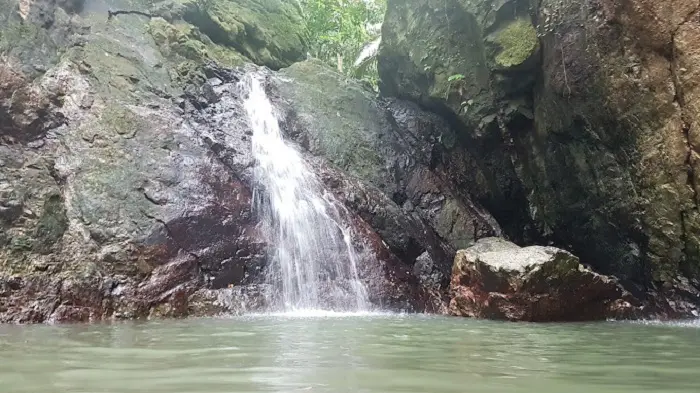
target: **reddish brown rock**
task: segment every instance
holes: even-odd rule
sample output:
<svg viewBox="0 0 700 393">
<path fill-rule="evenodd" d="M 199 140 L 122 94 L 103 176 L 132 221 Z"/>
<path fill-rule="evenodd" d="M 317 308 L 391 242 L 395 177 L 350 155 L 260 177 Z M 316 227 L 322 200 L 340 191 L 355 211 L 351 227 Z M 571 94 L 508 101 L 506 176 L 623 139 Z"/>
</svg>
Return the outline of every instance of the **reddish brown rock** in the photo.
<svg viewBox="0 0 700 393">
<path fill-rule="evenodd" d="M 454 264 L 451 285 L 451 299 L 449 311 L 451 315 L 490 319 L 533 322 L 598 320 L 633 317 L 638 311 L 640 303 L 613 278 L 593 272 L 581 264 L 576 256 L 557 248 L 536 246 L 523 248 L 499 238 L 485 238 L 472 247 L 458 252 Z"/>
</svg>

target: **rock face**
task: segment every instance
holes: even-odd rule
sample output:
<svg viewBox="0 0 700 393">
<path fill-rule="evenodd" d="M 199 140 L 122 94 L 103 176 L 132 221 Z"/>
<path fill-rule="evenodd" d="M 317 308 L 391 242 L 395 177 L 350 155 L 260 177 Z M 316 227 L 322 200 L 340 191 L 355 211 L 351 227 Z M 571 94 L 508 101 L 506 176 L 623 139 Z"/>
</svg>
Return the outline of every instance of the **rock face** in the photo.
<svg viewBox="0 0 700 393">
<path fill-rule="evenodd" d="M 533 109 L 530 96 L 521 92 L 530 90 L 536 80 L 532 70 L 537 68 L 540 48 L 534 26 L 530 21 L 528 1 L 493 1 L 447 0 L 438 6 L 427 0 L 394 1 L 390 0 L 383 29 L 378 62 L 381 92 L 385 95 L 410 100 L 445 116 L 454 130 L 454 137 L 445 140 L 452 151 L 468 150 L 470 159 L 455 157 L 453 165 L 468 168 L 462 171 L 455 171 L 452 181 L 494 215 L 509 236 L 520 241 L 529 242 L 540 240 L 528 210 L 527 193 L 520 180 L 516 177 L 514 164 L 510 159 L 511 151 L 500 125 L 510 123 L 531 122 Z"/>
<path fill-rule="evenodd" d="M 213 159 L 172 98 L 180 89 L 163 66 L 168 63 L 149 34 L 147 18 L 128 16 L 107 22 L 104 11 L 73 15 L 49 2 L 24 2 L 3 7 L 3 38 L 14 29 L 35 32 L 21 41 L 9 41 L 2 73 L 2 135 L 2 250 L 0 254 L 0 322 L 50 322 L 95 320 L 112 317 L 179 316 L 198 312 L 188 308 L 188 298 L 201 288 L 221 288 L 233 282 L 246 283 L 244 265 L 253 273 L 265 255 L 260 244 L 251 233 L 250 192 L 225 166 Z M 30 63 L 38 48 L 47 52 L 36 59 L 44 63 Z M 53 44 L 44 46 L 30 40 L 45 40 Z"/>
<path fill-rule="evenodd" d="M 272 306 L 278 286 L 266 280 L 270 247 L 258 231 L 258 220 L 251 210 L 254 159 L 239 80 L 249 71 L 260 75 L 279 115 L 281 126 L 326 187 L 342 204 L 360 252 L 359 270 L 374 305 L 390 310 L 447 312 L 449 282 L 452 277 L 452 314 L 523 320 L 567 320 L 640 315 L 690 316 L 699 300 L 700 217 L 697 213 L 694 92 L 696 59 L 697 6 L 681 0 L 668 8 L 646 0 L 606 1 L 448 0 L 438 6 L 426 0 L 390 1 L 379 62 L 384 98 L 314 61 L 305 61 L 306 35 L 297 2 L 277 0 L 173 0 L 147 3 L 129 0 L 0 0 L 0 322 L 54 322 L 246 312 Z M 551 248 L 515 249 L 513 245 L 480 238 L 502 235 L 520 244 L 550 243 L 573 251 L 600 272 L 619 276 L 633 298 L 613 279 L 582 269 L 571 253 Z M 502 249 L 494 261 L 486 256 L 488 244 Z M 508 268 L 494 269 L 504 258 L 519 262 Z M 136 12 L 109 16 L 107 10 L 131 10 Z M 571 304 L 586 305 L 577 315 Z"/>
<path fill-rule="evenodd" d="M 454 154 L 467 161 L 471 158 L 460 151 L 452 151 L 438 142 L 441 138 L 448 139 L 454 137 L 449 125 L 436 115 L 421 109 L 414 104 L 396 99 L 376 100 L 370 91 L 316 62 L 309 61 L 296 64 L 284 70 L 279 81 L 272 89 L 285 100 L 278 102 L 278 107 L 287 109 L 284 125 L 290 135 L 313 154 L 327 159 L 338 168 L 372 187 L 369 193 L 381 196 L 381 203 L 375 196 L 370 204 L 358 199 L 359 193 L 353 186 L 343 194 L 351 207 L 356 210 L 380 233 L 392 250 L 404 260 L 413 261 L 428 249 L 447 279 L 455 250 L 470 246 L 480 237 L 497 235 L 502 233 L 497 222 L 481 207 L 470 200 L 451 180 L 467 168 L 450 165 L 443 157 Z M 441 244 L 448 246 L 439 251 Z M 403 236 L 408 230 L 410 237 Z"/>
<path fill-rule="evenodd" d="M 567 248 L 601 272 L 616 275 L 641 298 L 655 298 L 675 316 L 690 315 L 700 300 L 700 284 L 697 193 L 696 113 L 694 96 L 698 78 L 699 11 L 697 2 L 680 0 L 671 2 L 594 0 L 585 1 L 449 0 L 438 7 L 426 0 L 389 1 L 379 62 L 383 94 L 404 97 L 438 111 L 453 121 L 463 148 L 472 152 L 477 170 L 465 182 L 471 196 L 493 214 L 509 237 L 521 243 L 548 242 Z"/>
<path fill-rule="evenodd" d="M 167 0 L 154 3 L 150 11 L 153 15 L 161 17 L 168 21 L 176 21 L 182 19 L 198 29 L 214 44 L 234 49 L 255 63 L 276 69 L 288 66 L 295 62 L 306 58 L 307 38 L 302 11 L 298 2 L 279 0 Z M 180 28 L 182 23 L 176 23 Z"/>
<path fill-rule="evenodd" d="M 401 100 L 377 100 L 370 91 L 314 62 L 299 63 L 279 74 L 253 65 L 252 61 L 275 68 L 294 62 L 304 50 L 304 41 L 291 42 L 293 34 L 276 25 L 260 24 L 259 37 L 242 45 L 230 19 L 228 36 L 236 45 L 220 36 L 224 20 L 213 16 L 224 5 L 244 8 L 234 17 L 262 21 L 270 15 L 256 15 L 263 3 L 270 14 L 296 12 L 291 2 L 212 2 L 214 9 L 198 8 L 190 2 L 164 2 L 147 9 L 126 0 L 84 3 L 0 0 L 0 47 L 3 59 L 0 72 L 0 322 L 49 322 L 90 321 L 114 318 L 174 317 L 244 312 L 274 306 L 275 284 L 266 282 L 268 244 L 257 231 L 257 218 L 251 213 L 252 181 L 251 131 L 241 107 L 244 93 L 237 85 L 246 71 L 260 73 L 280 113 L 283 128 L 298 144 L 329 191 L 345 204 L 359 244 L 364 251 L 358 264 L 372 304 L 384 309 L 440 312 L 445 308 L 444 295 L 455 250 L 472 245 L 479 237 L 501 235 L 500 227 L 487 212 L 451 183 L 451 174 L 467 171 L 443 159 L 453 152 L 436 141 L 452 137 L 450 126 L 439 117 Z M 152 15 L 124 14 L 107 18 L 106 10 L 133 9 Z M 285 37 L 289 49 L 272 42 Z M 224 68 L 245 64 L 238 70 Z"/>
<path fill-rule="evenodd" d="M 556 248 L 535 246 L 523 248 L 499 238 L 483 238 L 472 247 L 458 252 L 455 261 L 450 289 L 451 299 L 449 311 L 453 315 L 502 320 L 543 322 L 564 321 L 603 320 L 609 318 L 627 318 L 641 313 L 638 307 L 640 303 L 613 278 L 595 273 L 580 264 L 578 258 L 567 252 Z"/>
</svg>

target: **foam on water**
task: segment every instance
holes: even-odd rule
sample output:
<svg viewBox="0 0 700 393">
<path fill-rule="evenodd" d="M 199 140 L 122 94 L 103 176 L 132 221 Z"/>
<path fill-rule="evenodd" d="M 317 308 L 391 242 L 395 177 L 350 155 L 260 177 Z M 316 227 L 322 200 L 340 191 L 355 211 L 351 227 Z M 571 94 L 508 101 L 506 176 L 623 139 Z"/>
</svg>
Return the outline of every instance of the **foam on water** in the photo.
<svg viewBox="0 0 700 393">
<path fill-rule="evenodd" d="M 275 312 L 254 314 L 250 314 L 247 316 L 256 317 L 292 318 L 326 319 L 331 318 L 353 318 L 376 317 L 395 317 L 409 314 L 404 314 L 387 312 L 365 311 L 351 311 L 347 312 L 318 309 L 307 309 L 302 310 L 283 312 Z"/>
<path fill-rule="evenodd" d="M 299 313 L 312 313 L 324 310 L 343 312 L 361 312 L 369 310 L 366 290 L 359 278 L 357 266 L 359 258 L 352 241 L 353 237 L 345 208 L 327 191 L 296 148 L 284 139 L 275 110 L 264 89 L 259 75 L 249 73 L 241 82 L 241 87 L 247 94 L 244 104 L 249 123 L 253 131 L 252 142 L 253 155 L 255 159 L 254 210 L 261 220 L 260 226 L 268 241 L 274 247 L 272 269 L 268 278 L 270 283 L 281 284 L 281 295 L 284 310 Z"/>
<path fill-rule="evenodd" d="M 700 319 L 693 320 L 676 320 L 668 321 L 652 320 L 648 320 L 630 321 L 634 324 L 639 324 L 651 326 L 660 326 L 677 327 L 700 328 Z"/>
</svg>

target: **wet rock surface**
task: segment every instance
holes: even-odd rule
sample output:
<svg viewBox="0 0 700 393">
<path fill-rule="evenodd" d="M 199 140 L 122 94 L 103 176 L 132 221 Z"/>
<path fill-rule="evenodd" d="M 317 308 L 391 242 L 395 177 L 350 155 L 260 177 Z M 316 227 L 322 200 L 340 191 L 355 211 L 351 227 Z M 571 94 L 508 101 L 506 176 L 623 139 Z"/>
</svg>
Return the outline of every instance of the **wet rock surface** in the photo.
<svg viewBox="0 0 700 393">
<path fill-rule="evenodd" d="M 346 219 L 351 222 L 356 236 L 354 242 L 361 253 L 358 265 L 360 277 L 367 286 L 370 302 L 379 308 L 409 311 L 434 311 L 442 308 L 442 295 L 428 291 L 413 272 L 413 263 L 424 252 L 430 253 L 440 264 L 435 269 L 442 282 L 438 287 L 444 291 L 449 271 L 448 265 L 457 247 L 431 227 L 427 217 L 399 205 L 373 181 L 363 181 L 353 175 L 351 170 L 334 165 L 333 157 L 310 148 L 304 142 L 326 130 L 334 130 L 329 124 L 305 124 L 298 121 L 300 112 L 311 109 L 303 102 L 296 101 L 295 92 L 319 87 L 300 78 L 289 79 L 289 74 L 278 75 L 259 69 L 273 100 L 280 111 L 280 120 L 286 132 L 301 142 L 300 150 L 306 148 L 315 155 L 304 154 L 307 160 L 328 190 L 344 205 L 340 209 L 346 211 Z M 192 108 L 192 120 L 201 131 L 218 159 L 235 172 L 244 183 L 253 184 L 253 159 L 250 154 L 250 129 L 233 125 L 241 123 L 241 92 L 236 83 L 242 76 L 241 72 L 212 67 L 206 70 L 212 79 L 201 90 L 210 97 L 198 101 L 207 105 L 202 109 Z M 367 113 L 348 113 L 344 118 L 346 138 L 359 138 L 349 133 L 364 129 L 360 124 L 369 124 L 376 129 L 390 123 L 374 124 Z M 470 220 L 482 219 L 486 233 L 498 232 L 497 224 L 484 212 L 484 216 L 469 215 Z M 317 73 L 330 72 L 323 66 L 312 62 L 295 65 Z M 360 95 L 359 100 L 368 107 L 378 107 L 379 103 L 369 95 Z M 393 161 L 401 153 L 408 160 L 410 152 L 402 150 L 387 151 Z M 334 151 L 339 154 L 352 154 L 353 145 L 346 145 Z M 358 82 L 345 81 L 349 88 L 362 89 Z M 328 109 L 324 106 L 316 106 L 320 118 Z M 335 81 L 343 78 L 330 70 Z M 443 205 L 439 204 L 433 212 L 439 213 Z M 381 170 L 380 165 L 375 164 L 372 170 Z M 473 234 L 469 241 L 473 242 L 478 234 Z M 285 87 L 298 90 L 284 91 Z M 292 82 L 294 87 L 284 86 Z M 469 210 L 464 214 L 474 214 Z"/>
<path fill-rule="evenodd" d="M 0 109 L 3 113 L 0 178 L 1 210 L 0 321 L 22 323 L 88 321 L 250 312 L 274 306 L 275 286 L 265 283 L 269 246 L 259 232 L 252 211 L 252 179 L 251 132 L 241 107 L 244 92 L 237 85 L 244 72 L 262 72 L 281 112 L 291 138 L 319 137 L 318 124 L 295 123 L 294 118 L 312 108 L 288 106 L 298 98 L 293 90 L 282 91 L 290 75 L 279 76 L 251 65 L 237 71 L 213 65 L 213 61 L 233 66 L 247 61 L 236 49 L 226 46 L 171 13 L 169 20 L 125 13 L 108 19 L 105 10 L 130 7 L 128 2 L 117 1 L 74 7 L 52 2 L 28 3 L 24 17 L 17 1 L 2 11 L 3 31 L 17 27 L 37 29 L 36 39 L 50 39 L 51 56 L 35 70 L 24 70 L 33 50 L 30 41 L 17 43 L 2 42 L 6 59 L 0 69 Z M 437 311 L 443 309 L 450 262 L 456 249 L 474 241 L 481 233 L 498 234 L 498 226 L 486 213 L 455 196 L 446 199 L 434 191 L 449 188 L 444 180 L 434 180 L 435 190 L 417 189 L 397 180 L 385 184 L 375 178 L 364 181 L 332 156 L 300 143 L 305 156 L 329 190 L 338 196 L 355 231 L 357 248 L 363 250 L 359 270 L 375 308 L 408 311 Z M 439 122 L 439 118 L 410 106 L 378 101 L 353 81 L 347 86 L 362 104 L 377 110 L 347 115 L 345 130 L 364 130 L 358 138 L 400 130 L 388 120 Z M 392 163 L 408 159 L 425 145 L 421 140 L 385 152 Z M 414 272 L 414 262 L 424 253 L 432 257 L 429 289 Z M 404 169 L 419 176 L 440 178 L 423 163 Z M 23 20 L 33 14 L 54 16 L 53 23 Z M 67 35 L 48 36 L 64 21 Z M 326 73 L 320 65 L 310 63 L 300 69 Z M 338 109 L 329 105 L 317 108 L 324 115 Z M 295 89 L 309 89 L 311 85 L 301 80 Z M 379 172 L 386 163 L 377 162 L 370 169 Z M 447 229 L 432 229 L 439 219 Z M 392 106 L 403 115 L 390 117 Z M 383 179 L 398 175 L 386 172 Z"/>
<path fill-rule="evenodd" d="M 507 236 L 519 244 L 552 244 L 569 250 L 602 273 L 617 276 L 635 295 L 669 310 L 669 316 L 693 316 L 700 301 L 697 236 L 697 186 L 694 93 L 696 89 L 698 5 L 695 1 L 656 2 L 639 0 L 621 2 L 604 0 L 578 1 L 477 1 L 451 0 L 437 8 L 425 0 L 389 1 L 379 60 L 382 93 L 415 101 L 446 116 L 456 130 L 457 142 L 475 157 L 473 171 L 461 177 L 465 190 L 497 219 Z M 539 42 L 531 42 L 533 29 Z"/>
<path fill-rule="evenodd" d="M 183 103 L 201 98 L 182 94 L 184 86 L 176 71 L 181 59 L 171 57 L 164 43 L 157 43 L 147 17 L 126 14 L 108 20 L 106 9 L 129 7 L 128 2 L 90 3 L 84 11 L 76 2 L 7 1 L 1 12 L 0 43 L 3 59 L 0 71 L 0 132 L 2 137 L 0 179 L 2 216 L 0 274 L 0 321 L 19 323 L 89 321 L 114 318 L 175 317 L 206 314 L 207 307 L 195 301 L 203 289 L 215 291 L 233 284 L 243 286 L 260 284 L 266 247 L 257 236 L 251 210 L 250 191 L 233 170 L 217 159 L 210 141 L 188 122 Z M 21 33 L 21 40 L 12 41 L 13 33 Z"/>
<path fill-rule="evenodd" d="M 330 188 L 338 190 L 343 201 L 352 209 L 359 212 L 368 223 L 381 234 L 394 253 L 406 261 L 413 261 L 427 249 L 447 278 L 455 250 L 469 246 L 481 237 L 499 235 L 502 231 L 494 218 L 452 183 L 450 176 L 466 169 L 453 167 L 444 157 L 453 153 L 438 142 L 442 138 L 451 138 L 453 133 L 448 124 L 438 116 L 411 103 L 395 99 L 376 99 L 372 92 L 359 83 L 347 79 L 317 62 L 305 61 L 283 70 L 270 84 L 270 90 L 276 105 L 284 110 L 283 127 L 299 144 L 314 155 L 328 160 L 351 180 L 339 182 L 339 175 L 323 173 L 323 178 Z M 455 152 L 468 160 L 472 158 L 461 152 Z"/>
<path fill-rule="evenodd" d="M 561 321 L 580 321 L 630 318 L 641 315 L 641 303 L 623 288 L 616 279 L 598 274 L 583 266 L 575 256 L 563 250 L 551 247 L 532 246 L 523 248 L 500 238 L 486 238 L 480 240 L 472 247 L 458 252 L 454 264 L 450 289 L 451 300 L 449 310 L 451 315 L 501 320 L 542 322 Z"/>
</svg>

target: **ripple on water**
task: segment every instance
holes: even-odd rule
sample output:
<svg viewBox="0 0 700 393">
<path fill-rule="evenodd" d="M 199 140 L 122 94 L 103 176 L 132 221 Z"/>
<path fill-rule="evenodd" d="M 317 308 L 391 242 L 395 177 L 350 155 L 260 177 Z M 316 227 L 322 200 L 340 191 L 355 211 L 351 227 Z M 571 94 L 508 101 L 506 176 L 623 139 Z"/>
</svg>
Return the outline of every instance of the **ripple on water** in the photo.
<svg viewBox="0 0 700 393">
<path fill-rule="evenodd" d="M 0 327 L 0 348 L 5 361 L 0 361 L 0 393 L 72 393 L 76 392 L 149 393 L 291 392 L 308 390 L 318 393 L 465 393 L 591 393 L 697 393 L 700 379 L 697 367 L 700 362 L 698 321 L 672 322 L 545 324 L 504 323 L 432 316 L 361 313 L 302 312 L 252 315 L 231 318 L 102 325 L 54 327 Z"/>
</svg>

